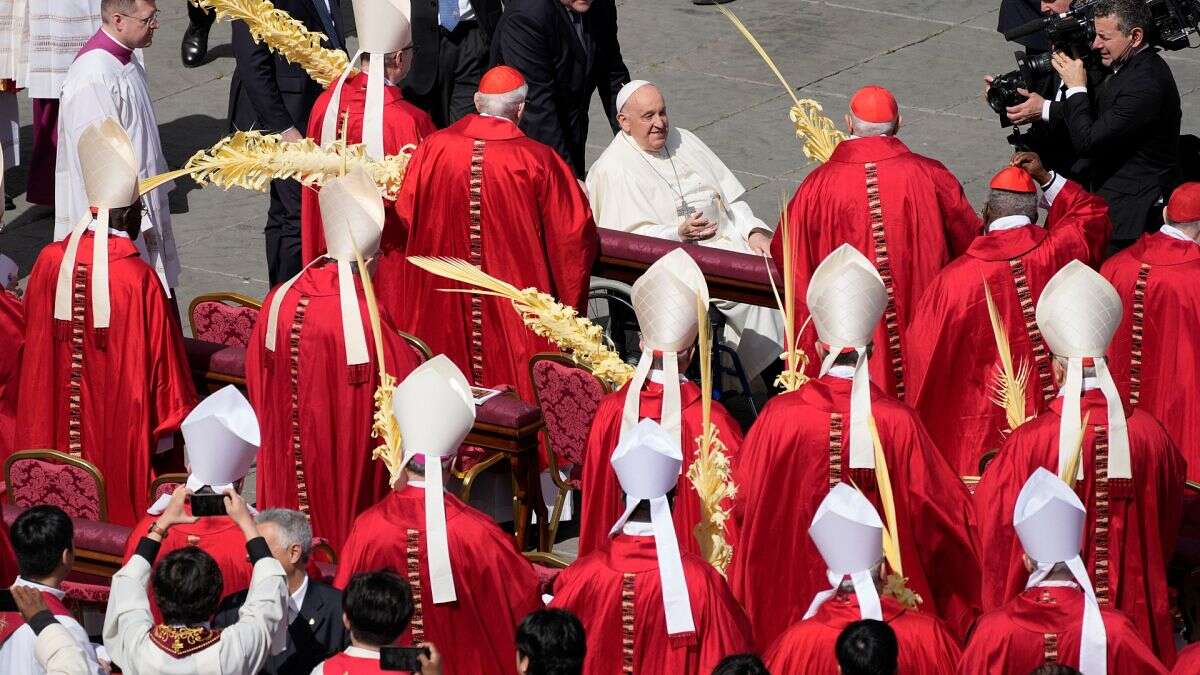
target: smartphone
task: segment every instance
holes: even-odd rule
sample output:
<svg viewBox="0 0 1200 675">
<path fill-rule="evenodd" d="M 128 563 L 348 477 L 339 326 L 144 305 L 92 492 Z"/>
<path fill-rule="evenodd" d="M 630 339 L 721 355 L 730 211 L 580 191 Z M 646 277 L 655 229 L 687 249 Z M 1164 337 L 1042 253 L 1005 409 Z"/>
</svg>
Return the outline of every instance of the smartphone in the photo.
<svg viewBox="0 0 1200 675">
<path fill-rule="evenodd" d="M 0 613 L 15 613 L 19 611 L 10 589 L 0 589 Z"/>
<path fill-rule="evenodd" d="M 427 647 L 394 647 L 386 646 L 381 648 L 380 669 L 385 671 L 414 672 L 421 672 L 422 666 L 418 657 L 422 654 L 429 658 L 430 652 Z"/>
<path fill-rule="evenodd" d="M 225 495 L 209 491 L 192 494 L 189 498 L 192 515 L 198 517 L 206 517 L 227 515 L 226 507 L 224 501 Z"/>
</svg>

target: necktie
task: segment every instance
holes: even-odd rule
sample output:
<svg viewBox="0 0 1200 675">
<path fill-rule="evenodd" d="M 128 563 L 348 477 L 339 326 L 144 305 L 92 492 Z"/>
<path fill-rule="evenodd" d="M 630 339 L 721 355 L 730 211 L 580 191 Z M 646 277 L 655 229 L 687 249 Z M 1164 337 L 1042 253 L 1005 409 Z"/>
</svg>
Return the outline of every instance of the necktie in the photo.
<svg viewBox="0 0 1200 675">
<path fill-rule="evenodd" d="M 342 44 L 338 37 L 334 21 L 327 5 L 327 0 L 312 0 L 313 5 L 320 19 L 327 37 L 330 45 L 336 48 L 342 48 Z"/>
<path fill-rule="evenodd" d="M 452 32 L 459 23 L 459 4 L 458 0 L 438 0 L 439 12 L 438 16 L 439 24 L 448 31 Z"/>
</svg>

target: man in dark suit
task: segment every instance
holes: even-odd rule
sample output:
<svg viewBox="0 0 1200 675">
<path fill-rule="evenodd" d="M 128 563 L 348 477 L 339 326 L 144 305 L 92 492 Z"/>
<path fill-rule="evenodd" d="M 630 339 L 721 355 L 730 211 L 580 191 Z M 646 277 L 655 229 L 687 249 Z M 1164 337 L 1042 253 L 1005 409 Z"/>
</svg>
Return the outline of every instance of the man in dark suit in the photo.
<svg viewBox="0 0 1200 675">
<path fill-rule="evenodd" d="M 1161 224 L 1162 205 L 1178 181 L 1178 143 L 1181 117 L 1180 96 L 1169 66 L 1146 40 L 1151 19 L 1143 0 L 1105 0 L 1094 7 L 1096 37 L 1092 46 L 1112 73 L 1094 92 L 1089 92 L 1084 62 L 1057 51 L 1052 61 L 1067 90 L 1063 102 L 1049 106 L 1050 118 L 1063 120 L 1074 151 L 1089 161 L 1089 190 L 1107 199 L 1114 228 L 1109 250 L 1116 251 L 1137 239 L 1144 232 L 1156 230 Z M 1044 104 L 1037 95 L 1029 97 L 1036 108 Z"/>
<path fill-rule="evenodd" d="M 438 128 L 446 127 L 475 110 L 473 99 L 482 75 L 490 63 L 490 49 L 492 38 L 501 17 L 502 5 L 500 0 L 411 0 L 411 20 L 413 43 L 413 65 L 403 83 L 403 94 L 405 98 L 430 114 Z"/>
<path fill-rule="evenodd" d="M 329 657 L 343 650 L 349 643 L 349 634 L 343 622 L 342 595 L 336 588 L 308 578 L 306 569 L 312 547 L 312 531 L 307 517 L 300 512 L 284 509 L 271 509 L 259 513 L 255 519 L 259 532 L 265 539 L 273 556 L 281 563 L 286 575 L 288 587 L 288 626 L 287 645 L 283 652 L 269 657 L 262 673 L 266 675 L 306 674 Z M 214 627 L 223 627 L 237 623 L 239 609 L 246 600 L 247 591 L 228 596 L 221 604 L 213 621 Z"/>
<path fill-rule="evenodd" d="M 620 129 L 616 121 L 615 99 L 617 92 L 631 78 L 621 56 L 617 35 L 617 17 L 614 0 L 513 0 L 507 3 L 492 45 L 492 63 L 512 66 L 524 75 L 529 90 L 520 127 L 527 135 L 552 147 L 570 164 L 578 178 L 585 174 L 585 152 L 591 95 L 597 88 L 614 134 Z"/>
<path fill-rule="evenodd" d="M 310 78 L 302 68 L 273 53 L 264 45 L 253 40 L 244 22 L 235 20 L 232 27 L 232 44 L 236 60 L 236 68 L 231 81 L 229 112 L 231 130 L 258 130 L 270 133 L 281 133 L 285 141 L 297 141 L 303 139 L 311 108 L 323 90 L 322 86 Z M 270 284 L 274 286 L 293 277 L 301 268 L 300 204 L 301 186 L 297 181 L 274 180 L 270 189 L 271 202 L 264 231 Z M 324 46 L 344 50 L 345 45 L 340 18 L 340 0 L 275 0 L 273 4 L 304 24 L 308 30 L 326 35 Z"/>
<path fill-rule="evenodd" d="M 1024 25 L 1046 13 L 1046 5 L 1051 3 L 1041 0 L 1002 0 L 998 15 L 997 31 L 1002 34 Z M 1050 46 L 1044 34 L 1040 31 L 1014 40 L 1031 52 L 1045 52 L 1049 50 Z M 1059 0 L 1063 4 L 1070 4 L 1069 0 Z"/>
</svg>

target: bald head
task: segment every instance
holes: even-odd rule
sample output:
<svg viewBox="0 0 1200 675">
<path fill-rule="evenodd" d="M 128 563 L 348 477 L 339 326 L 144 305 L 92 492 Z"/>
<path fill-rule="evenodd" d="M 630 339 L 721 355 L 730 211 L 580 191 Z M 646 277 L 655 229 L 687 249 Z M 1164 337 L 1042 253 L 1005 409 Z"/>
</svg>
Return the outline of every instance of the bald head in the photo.
<svg viewBox="0 0 1200 675">
<path fill-rule="evenodd" d="M 617 119 L 623 131 L 633 138 L 644 151 L 651 152 L 658 152 L 666 145 L 669 123 L 664 96 L 656 86 L 648 83 L 635 90 L 628 98 L 618 112 Z"/>
</svg>

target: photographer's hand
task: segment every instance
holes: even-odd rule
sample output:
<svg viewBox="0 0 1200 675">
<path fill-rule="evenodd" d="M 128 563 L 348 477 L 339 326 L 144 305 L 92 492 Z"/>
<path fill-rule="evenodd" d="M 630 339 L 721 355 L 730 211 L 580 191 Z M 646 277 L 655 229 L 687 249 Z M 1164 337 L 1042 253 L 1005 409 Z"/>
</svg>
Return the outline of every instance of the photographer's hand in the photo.
<svg viewBox="0 0 1200 675">
<path fill-rule="evenodd" d="M 1087 78 L 1084 63 L 1081 59 L 1076 59 L 1061 51 L 1053 52 L 1051 63 L 1060 76 L 1064 86 L 1068 88 L 1087 87 Z"/>
<path fill-rule="evenodd" d="M 1005 108 L 1008 119 L 1015 124 L 1025 124 L 1041 120 L 1045 99 L 1039 94 L 1019 88 L 1018 93 L 1028 98 L 1018 105 Z"/>
</svg>

